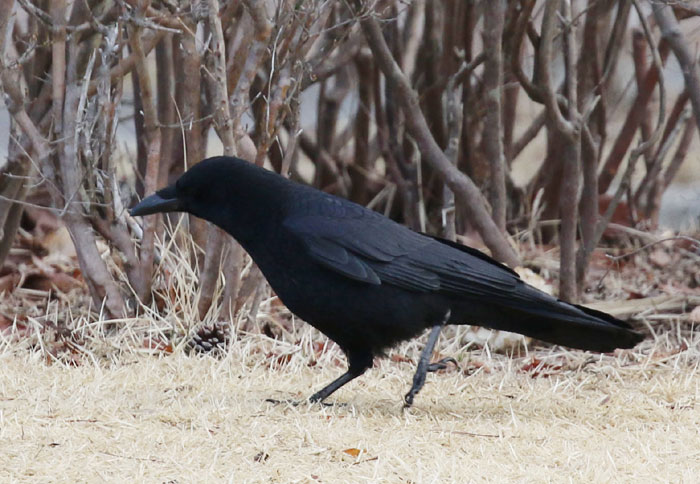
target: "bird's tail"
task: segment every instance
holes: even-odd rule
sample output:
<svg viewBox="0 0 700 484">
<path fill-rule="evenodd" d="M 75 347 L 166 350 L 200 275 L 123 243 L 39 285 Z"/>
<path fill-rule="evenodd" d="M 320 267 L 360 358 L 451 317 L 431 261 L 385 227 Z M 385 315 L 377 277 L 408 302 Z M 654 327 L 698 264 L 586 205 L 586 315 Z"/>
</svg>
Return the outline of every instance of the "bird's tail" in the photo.
<svg viewBox="0 0 700 484">
<path fill-rule="evenodd" d="M 606 313 L 581 306 L 563 302 L 530 286 L 524 286 L 519 296 L 508 301 L 503 301 L 498 312 L 486 312 L 480 323 L 474 323 L 487 327 L 519 333 L 544 341 L 573 348 L 603 352 L 610 352 L 617 348 L 631 348 L 643 339 L 643 335 L 633 330 L 630 325 Z M 471 304 L 471 320 L 475 315 L 474 308 Z"/>
</svg>

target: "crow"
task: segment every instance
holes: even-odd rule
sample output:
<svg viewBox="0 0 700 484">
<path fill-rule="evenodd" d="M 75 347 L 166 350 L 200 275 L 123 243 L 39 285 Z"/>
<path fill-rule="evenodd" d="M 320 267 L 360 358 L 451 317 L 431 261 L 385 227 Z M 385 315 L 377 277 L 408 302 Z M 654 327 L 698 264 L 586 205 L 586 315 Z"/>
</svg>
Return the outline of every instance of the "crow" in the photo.
<svg viewBox="0 0 700 484">
<path fill-rule="evenodd" d="M 443 368 L 451 358 L 429 364 L 440 331 L 445 324 L 471 324 L 523 334 L 540 340 L 573 348 L 603 352 L 632 347 L 644 337 L 608 314 L 559 300 L 523 282 L 516 272 L 475 249 L 452 241 L 414 231 L 376 212 L 357 204 L 290 180 L 239 158 L 220 156 L 201 161 L 188 170 L 173 184 L 147 197 L 130 210 L 132 216 L 169 212 L 186 212 L 217 225 L 237 240 L 257 264 L 272 288 L 289 310 L 336 342 L 346 355 L 349 367 L 344 374 L 311 396 L 310 402 L 321 402 L 342 386 L 361 375 L 373 365 L 373 358 L 399 342 L 410 339 L 430 328 L 429 340 L 421 355 L 411 388 L 404 398 L 405 405 L 409 407 L 424 384 L 427 372 Z"/>
</svg>

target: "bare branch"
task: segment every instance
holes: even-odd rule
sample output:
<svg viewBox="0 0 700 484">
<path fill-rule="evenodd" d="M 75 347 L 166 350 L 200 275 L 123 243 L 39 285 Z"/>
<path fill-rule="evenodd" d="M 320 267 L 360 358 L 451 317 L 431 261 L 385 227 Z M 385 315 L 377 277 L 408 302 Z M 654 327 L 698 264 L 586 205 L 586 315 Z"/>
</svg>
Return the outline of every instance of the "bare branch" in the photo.
<svg viewBox="0 0 700 484">
<path fill-rule="evenodd" d="M 535 118 L 530 125 L 516 141 L 513 145 L 512 154 L 512 159 L 515 159 L 539 133 L 545 124 L 546 118 L 546 110 L 542 110 Z"/>
<path fill-rule="evenodd" d="M 568 138 L 563 162 L 562 185 L 559 201 L 559 211 L 561 219 L 560 236 L 560 286 L 559 297 L 564 300 L 572 301 L 578 299 L 576 272 L 576 242 L 580 191 L 581 163 L 581 126 L 583 121 L 578 111 L 576 50 L 573 32 L 571 4 L 571 0 L 561 0 L 561 14 L 565 23 L 563 40 L 564 44 L 565 76 L 566 95 L 568 103 L 568 119 L 564 119 L 558 107 L 558 103 L 551 94 L 551 85 L 544 81 L 545 103 L 550 113 L 555 115 L 557 128 Z M 552 34 L 543 28 L 541 48 L 552 41 L 546 37 Z M 548 14 L 549 6 L 558 2 L 548 1 L 545 19 Z M 548 70 L 547 66 L 542 68 L 543 72 Z M 557 107 L 552 110 L 551 103 Z"/>
<path fill-rule="evenodd" d="M 266 55 L 267 46 L 272 30 L 272 26 L 268 19 L 265 11 L 264 2 L 257 0 L 245 0 L 244 3 L 253 19 L 254 25 L 255 39 L 250 47 L 243 71 L 239 79 L 235 89 L 230 95 L 230 102 L 233 109 L 231 115 L 234 125 L 234 130 L 236 139 L 242 138 L 245 134 L 240 125 L 242 115 L 247 110 L 249 105 L 248 101 L 249 91 L 250 87 L 257 72 Z M 217 0 L 208 0 L 211 2 Z"/>
<path fill-rule="evenodd" d="M 680 167 L 685 159 L 693 137 L 694 127 L 694 120 L 690 119 L 686 124 L 684 130 L 673 157 L 664 174 L 663 183 L 663 190 L 665 190 L 671 183 Z"/>
<path fill-rule="evenodd" d="M 208 0 L 208 17 L 209 27 L 212 35 L 211 50 L 211 59 L 214 78 L 210 84 L 212 88 L 212 98 L 216 130 L 224 146 L 224 154 L 228 156 L 237 156 L 234 134 L 234 128 L 229 106 L 226 73 L 226 55 L 225 44 L 219 11 L 219 0 Z M 212 224 L 209 224 L 205 251 L 206 257 L 201 274 L 201 288 L 198 309 L 200 318 L 204 317 L 212 304 L 214 292 L 219 276 L 222 259 L 223 246 L 225 239 L 222 230 Z"/>
<path fill-rule="evenodd" d="M 158 180 L 160 159 L 161 137 L 161 131 L 159 127 L 156 104 L 151 85 L 150 75 L 147 69 L 145 53 L 141 43 L 141 27 L 134 25 L 129 27 L 129 40 L 133 51 L 136 56 L 135 67 L 138 77 L 142 103 L 147 151 L 146 170 L 144 180 L 144 193 L 153 193 L 158 187 Z M 141 266 L 143 271 L 141 280 L 132 281 L 140 300 L 146 303 L 150 298 L 150 285 L 153 274 L 154 245 L 156 228 L 160 219 L 156 217 L 146 217 L 143 221 L 143 235 L 140 252 Z"/>
<path fill-rule="evenodd" d="M 632 142 L 640 121 L 643 117 L 643 112 L 651 98 L 654 89 L 660 78 L 660 71 L 656 66 L 656 61 L 654 65 L 647 73 L 643 85 L 644 89 L 638 92 L 637 96 L 613 145 L 604 164 L 599 177 L 599 193 L 605 193 L 608 189 L 614 178 L 620 165 Z M 668 43 L 662 41 L 659 47 L 659 54 L 660 60 L 662 67 L 668 55 L 669 51 Z"/>
<path fill-rule="evenodd" d="M 691 52 L 681 32 L 680 27 L 672 9 L 667 5 L 656 3 L 653 6 L 653 12 L 662 34 L 662 38 L 667 41 L 674 53 L 681 67 L 685 81 L 686 89 L 689 94 L 695 117 L 695 123 L 700 133 L 700 78 L 694 56 Z"/>
<path fill-rule="evenodd" d="M 406 115 L 406 126 L 417 144 L 423 156 L 440 175 L 458 198 L 485 242 L 496 258 L 514 266 L 519 264 L 518 258 L 505 237 L 492 220 L 485 206 L 480 191 L 469 178 L 454 167 L 444 154 L 431 134 L 415 93 L 390 52 L 377 21 L 369 15 L 359 15 L 360 23 L 377 62 L 386 77 L 387 83 L 391 84 Z M 355 8 L 358 15 L 362 9 L 362 2 L 355 0 Z"/>
<path fill-rule="evenodd" d="M 503 144 L 502 105 L 501 101 L 503 80 L 502 38 L 505 10 L 505 2 L 501 0 L 493 0 L 484 3 L 484 23 L 483 40 L 486 57 L 484 65 L 483 81 L 485 94 L 484 108 L 486 112 L 484 123 L 483 148 L 485 156 L 489 162 L 491 169 L 489 200 L 491 205 L 493 221 L 501 231 L 505 233 L 506 221 L 506 207 L 507 203 L 505 177 L 505 158 Z"/>
<path fill-rule="evenodd" d="M 555 24 L 559 7 L 559 1 L 555 0 L 548 0 L 545 5 L 545 10 L 543 16 L 541 37 L 539 49 L 537 54 L 540 78 L 542 88 L 543 100 L 549 116 L 555 124 L 559 132 L 572 139 L 576 136 L 574 132 L 576 128 L 571 122 L 564 117 L 559 107 L 556 94 L 551 78 L 550 69 L 552 64 L 553 52 L 553 43 L 555 32 Z M 571 27 L 565 26 L 568 31 Z"/>
<path fill-rule="evenodd" d="M 219 7 L 219 0 L 208 0 L 208 19 L 212 37 L 211 45 L 214 80 L 213 78 L 213 87 L 214 117 L 217 129 L 217 133 L 221 139 L 224 146 L 224 154 L 228 156 L 237 156 L 232 120 L 229 108 L 226 75 L 226 57 L 225 42 L 221 22 L 218 15 Z"/>
</svg>

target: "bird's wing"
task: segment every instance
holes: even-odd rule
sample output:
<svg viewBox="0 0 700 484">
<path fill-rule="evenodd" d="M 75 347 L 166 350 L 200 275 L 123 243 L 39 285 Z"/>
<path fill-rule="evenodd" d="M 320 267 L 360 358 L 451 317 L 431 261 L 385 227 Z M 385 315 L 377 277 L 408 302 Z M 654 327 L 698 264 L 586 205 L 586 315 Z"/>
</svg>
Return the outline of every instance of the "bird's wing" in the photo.
<svg viewBox="0 0 700 484">
<path fill-rule="evenodd" d="M 439 292 L 464 296 L 469 295 L 476 297 L 511 291 L 520 280 L 516 273 L 480 252 L 465 246 L 415 232 L 376 213 L 352 206 L 344 210 L 338 208 L 332 213 L 292 216 L 285 220 L 284 227 L 301 241 L 309 256 L 323 266 L 352 279 L 371 284 L 387 284 L 418 292 Z"/>
</svg>

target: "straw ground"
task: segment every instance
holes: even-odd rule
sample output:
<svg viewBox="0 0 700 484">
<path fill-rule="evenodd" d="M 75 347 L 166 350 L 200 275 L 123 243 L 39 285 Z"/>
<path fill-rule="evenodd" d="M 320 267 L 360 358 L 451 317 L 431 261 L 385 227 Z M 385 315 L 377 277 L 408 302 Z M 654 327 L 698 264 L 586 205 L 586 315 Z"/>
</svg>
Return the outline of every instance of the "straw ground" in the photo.
<svg viewBox="0 0 700 484">
<path fill-rule="evenodd" d="M 431 375 L 411 410 L 402 409 L 402 395 L 407 391 L 424 337 L 396 348 L 363 376 L 332 396 L 335 406 L 269 404 L 265 398 L 302 400 L 344 371 L 341 352 L 310 327 L 292 318 L 272 297 L 260 304 L 259 324 L 271 324 L 277 338 L 268 337 L 256 327 L 244 332 L 240 320 L 233 341 L 220 359 L 185 352 L 197 299 L 187 292 L 193 273 L 183 252 L 163 251 L 156 286 L 172 297 L 163 309 L 142 308 L 143 317 L 119 321 L 103 321 L 85 312 L 86 295 L 51 299 L 38 314 L 27 309 L 25 321 L 0 334 L 0 482 L 580 482 L 697 482 L 700 467 L 700 334 L 681 316 L 654 323 L 655 334 L 634 349 L 603 355 L 532 346 L 513 355 L 498 354 L 466 344 L 466 328 L 450 328 L 439 344 L 439 355 L 457 357 L 460 367 Z M 5 297 L 3 313 L 22 303 Z"/>
</svg>

